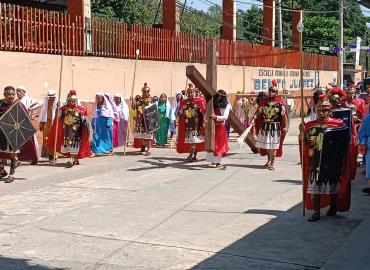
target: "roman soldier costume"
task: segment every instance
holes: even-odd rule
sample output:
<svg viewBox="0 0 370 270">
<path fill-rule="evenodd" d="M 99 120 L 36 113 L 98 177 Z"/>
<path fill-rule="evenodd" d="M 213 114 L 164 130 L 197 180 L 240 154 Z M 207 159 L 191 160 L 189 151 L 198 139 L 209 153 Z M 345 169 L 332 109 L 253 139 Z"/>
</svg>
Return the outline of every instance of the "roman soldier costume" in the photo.
<svg viewBox="0 0 370 270">
<path fill-rule="evenodd" d="M 338 87 L 336 86 L 327 91 L 328 98 L 332 108 L 333 109 L 343 108 L 343 99 L 345 98 L 346 94 L 346 92 Z"/>
<path fill-rule="evenodd" d="M 75 165 L 79 165 L 79 160 L 77 160 L 92 156 L 89 139 L 90 129 L 87 117 L 87 111 L 85 107 L 77 105 L 72 106 L 68 104 L 60 108 L 60 113 L 59 118 L 56 118 L 51 129 L 51 134 L 48 138 L 48 147 L 50 152 L 54 148 L 56 139 L 56 151 L 66 156 L 72 159 L 67 163 L 67 167 L 71 167 Z M 74 99 L 77 104 L 77 97 L 74 95 L 69 97 L 69 99 Z M 57 126 L 57 122 L 59 119 L 58 127 Z M 56 128 L 58 129 L 56 133 Z"/>
<path fill-rule="evenodd" d="M 268 155 L 268 161 L 265 165 L 267 169 L 274 170 L 274 165 L 275 157 L 282 157 L 282 147 L 286 132 L 287 132 L 287 110 L 283 99 L 277 96 L 278 90 L 274 85 L 269 88 L 269 95 L 263 99 L 260 103 L 256 113 L 256 117 L 255 126 L 257 137 L 256 147 L 260 149 L 260 154 L 263 156 Z"/>
<path fill-rule="evenodd" d="M 354 180 L 356 175 L 357 165 L 358 148 L 357 143 L 357 133 L 355 124 L 354 111 L 352 111 L 352 116 L 349 123 L 350 127 L 351 135 L 352 136 L 349 151 L 350 173 L 350 179 Z M 329 101 L 331 105 L 331 110 L 337 112 L 353 106 L 354 105 L 350 105 L 346 92 L 338 87 L 335 87 L 328 91 Z M 361 113 L 363 114 L 363 110 L 360 108 Z M 333 118 L 337 118 L 334 115 Z M 348 107 L 346 105 L 347 102 Z M 348 108 L 350 109 L 352 110 L 352 108 Z"/>
<path fill-rule="evenodd" d="M 303 134 L 304 138 L 303 153 L 303 166 L 305 202 L 306 209 L 314 210 L 313 215 L 307 221 L 316 221 L 320 219 L 320 208 L 330 205 L 330 208 L 327 214 L 329 216 L 335 216 L 338 211 L 344 212 L 349 210 L 350 204 L 350 183 L 348 171 L 349 165 L 347 155 L 350 135 L 349 134 L 348 128 L 343 129 L 345 126 L 342 120 L 330 118 L 330 104 L 326 95 L 322 95 L 316 107 L 318 114 L 318 119 L 305 124 Z"/>
<path fill-rule="evenodd" d="M 150 94 L 150 89 L 146 82 L 142 90 L 143 96 L 136 96 L 134 101 L 132 105 L 132 108 L 134 112 L 134 125 L 133 129 L 134 145 L 135 148 L 141 148 L 141 152 L 145 152 L 145 148 L 147 148 L 145 155 L 150 155 L 150 148 L 152 143 L 154 139 L 154 135 L 153 132 L 147 132 L 145 125 L 144 112 L 145 108 L 153 104 L 154 103 Z"/>
<path fill-rule="evenodd" d="M 23 157 L 28 152 L 24 151 L 30 149 L 26 146 L 27 141 L 31 143 L 30 139 L 34 136 L 35 132 L 28 113 L 24 105 L 19 101 L 15 103 L 15 88 L 9 86 L 4 89 L 4 99 L 0 100 L 0 118 L 1 116 L 0 124 L 1 128 L 0 133 L 0 179 L 5 177 L 9 174 L 4 170 L 4 163 L 10 158 L 10 170 L 9 175 L 5 182 L 10 183 L 14 181 L 14 177 L 18 155 L 23 154 Z"/>
<path fill-rule="evenodd" d="M 190 153 L 187 159 L 189 161 L 195 161 L 197 152 L 204 151 L 205 132 L 204 125 L 204 120 L 205 112 L 206 108 L 205 99 L 201 97 L 194 97 L 195 91 L 193 84 L 189 84 L 189 87 L 187 91 L 188 95 L 188 99 L 181 101 L 179 110 L 178 129 L 178 136 L 177 153 Z"/>
</svg>

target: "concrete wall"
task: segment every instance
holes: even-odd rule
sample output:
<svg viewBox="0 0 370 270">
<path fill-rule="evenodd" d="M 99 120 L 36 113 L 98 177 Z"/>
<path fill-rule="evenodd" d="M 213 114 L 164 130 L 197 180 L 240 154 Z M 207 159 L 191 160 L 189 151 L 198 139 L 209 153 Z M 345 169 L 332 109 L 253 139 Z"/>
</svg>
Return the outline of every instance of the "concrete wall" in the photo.
<svg viewBox="0 0 370 270">
<path fill-rule="evenodd" d="M 66 56 L 63 61 L 62 98 L 72 89 L 72 67 L 74 76 L 73 84 L 81 100 L 93 100 L 96 92 L 108 92 L 112 93 L 119 92 L 129 97 L 131 93 L 135 60 L 92 57 L 76 57 Z M 10 85 L 16 86 L 23 85 L 28 89 L 30 96 L 40 100 L 46 92 L 44 85 L 46 81 L 49 87 L 58 91 L 61 56 L 55 55 L 9 52 L 0 51 L 0 88 Z M 135 90 L 135 94 L 141 93 L 142 84 L 146 81 L 152 90 L 152 95 L 158 95 L 163 92 L 169 95 L 173 94 L 177 91 L 185 88 L 186 84 L 185 70 L 187 63 L 178 63 L 138 60 Z M 291 70 L 249 67 L 245 67 L 245 88 L 247 92 L 252 91 L 266 90 L 271 80 L 276 78 L 280 83 L 278 88 L 283 89 L 284 83 L 287 90 L 299 90 L 299 70 Z M 235 93 L 243 90 L 243 66 L 220 66 L 218 68 L 218 89 L 223 88 L 229 93 Z M 325 86 L 336 77 L 336 72 L 330 71 L 305 71 L 305 89 L 311 89 L 319 79 L 321 86 Z M 205 76 L 206 64 L 194 64 Z"/>
</svg>

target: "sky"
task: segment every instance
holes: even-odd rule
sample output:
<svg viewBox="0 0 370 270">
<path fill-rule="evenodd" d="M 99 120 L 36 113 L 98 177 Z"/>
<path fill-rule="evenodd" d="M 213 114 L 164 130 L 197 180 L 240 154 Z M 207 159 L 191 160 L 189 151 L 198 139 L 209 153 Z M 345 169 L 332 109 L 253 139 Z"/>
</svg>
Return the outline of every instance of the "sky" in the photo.
<svg viewBox="0 0 370 270">
<path fill-rule="evenodd" d="M 222 4 L 222 0 L 187 0 L 187 5 L 199 10 L 203 10 L 206 11 L 212 4 L 213 3 L 221 6 Z M 260 1 L 256 0 L 244 0 L 237 2 L 237 9 L 239 9 L 246 10 L 250 8 L 252 4 L 255 4 L 262 7 L 263 5 L 264 4 Z M 365 16 L 370 16 L 370 9 L 369 9 L 365 7 L 361 6 L 362 11 Z M 181 0 L 182 3 L 186 0 Z"/>
</svg>

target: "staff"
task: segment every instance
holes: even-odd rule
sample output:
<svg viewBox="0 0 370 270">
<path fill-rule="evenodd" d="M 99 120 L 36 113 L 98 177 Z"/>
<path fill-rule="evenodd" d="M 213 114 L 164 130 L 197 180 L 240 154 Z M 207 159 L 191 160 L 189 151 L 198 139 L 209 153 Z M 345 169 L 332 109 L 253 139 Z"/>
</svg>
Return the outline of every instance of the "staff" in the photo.
<svg viewBox="0 0 370 270">
<path fill-rule="evenodd" d="M 136 51 L 136 56 L 134 68 L 134 73 L 133 77 L 132 88 L 130 98 L 129 115 L 129 122 L 131 113 L 130 115 L 132 105 L 132 101 L 134 93 L 135 85 L 136 74 L 138 58 L 140 53 L 140 51 L 138 48 Z M 127 144 L 129 140 L 129 123 L 127 128 L 126 135 L 126 141 L 124 145 L 124 155 L 126 155 L 126 150 Z"/>
<path fill-rule="evenodd" d="M 303 32 L 304 28 L 303 21 L 303 10 L 301 10 L 300 13 L 300 17 L 301 19 L 297 26 L 297 29 L 300 34 L 300 77 L 301 97 L 300 95 L 301 103 L 301 126 L 304 127 L 304 95 L 303 90 L 304 92 L 303 77 L 303 67 L 304 67 L 303 63 L 304 59 L 303 54 Z M 301 136 L 301 149 L 302 179 L 302 194 L 303 216 L 305 216 L 305 200 L 304 179 L 304 159 L 303 161 L 304 153 L 304 138 L 303 131 L 300 132 Z"/>
<path fill-rule="evenodd" d="M 190 65 L 192 61 L 192 53 L 189 53 L 189 61 L 188 65 Z M 189 80 L 187 76 L 186 78 L 186 82 L 184 90 L 186 91 L 188 86 L 188 80 Z"/>
<path fill-rule="evenodd" d="M 61 94 L 62 78 L 63 68 L 64 50 L 64 41 L 63 43 L 64 30 L 62 26 L 61 33 L 62 40 L 61 49 L 61 58 L 60 71 L 59 84 L 58 99 L 56 111 L 56 116 L 55 114 L 56 120 L 55 138 L 54 147 L 53 156 L 53 160 L 54 166 L 56 163 L 56 154 L 57 142 L 58 134 L 59 116 L 59 111 L 61 99 Z"/>
</svg>

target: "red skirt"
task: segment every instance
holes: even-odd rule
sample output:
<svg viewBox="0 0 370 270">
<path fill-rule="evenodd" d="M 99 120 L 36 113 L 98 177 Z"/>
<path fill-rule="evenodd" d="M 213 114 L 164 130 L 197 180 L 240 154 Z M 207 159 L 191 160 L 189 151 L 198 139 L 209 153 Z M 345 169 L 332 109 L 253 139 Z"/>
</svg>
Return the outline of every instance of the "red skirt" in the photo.
<svg viewBox="0 0 370 270">
<path fill-rule="evenodd" d="M 229 149 L 228 144 L 228 140 L 226 127 L 225 122 L 216 122 L 215 129 L 215 143 L 214 156 L 225 156 Z"/>
</svg>

